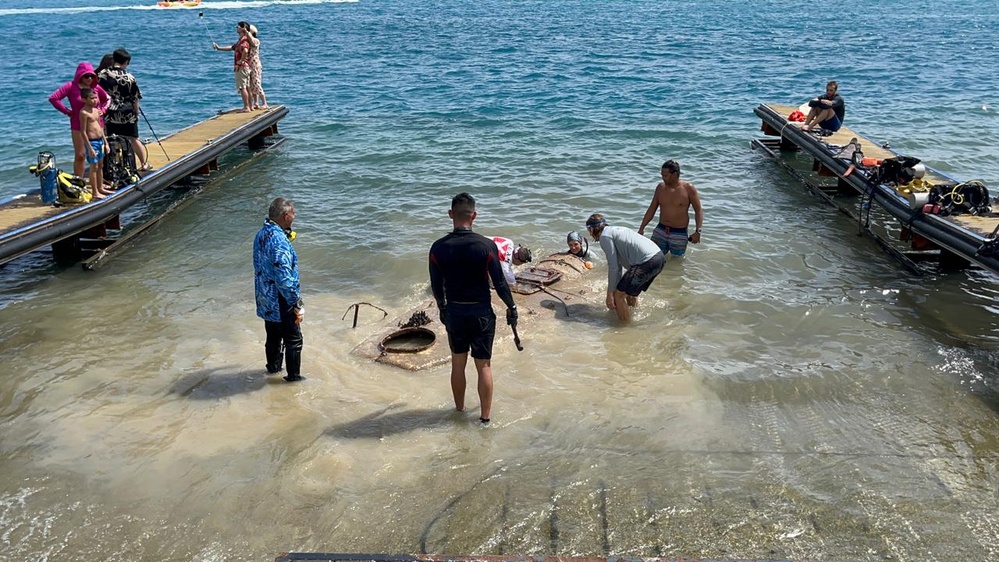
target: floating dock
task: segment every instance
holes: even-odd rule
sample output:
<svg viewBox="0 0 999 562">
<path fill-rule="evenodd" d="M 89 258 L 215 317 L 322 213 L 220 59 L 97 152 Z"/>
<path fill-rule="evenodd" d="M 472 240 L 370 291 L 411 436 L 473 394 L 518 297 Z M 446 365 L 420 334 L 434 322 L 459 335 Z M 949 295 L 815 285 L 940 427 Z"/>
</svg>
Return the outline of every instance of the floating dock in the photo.
<svg viewBox="0 0 999 562">
<path fill-rule="evenodd" d="M 221 112 L 213 117 L 146 145 L 150 163 L 155 169 L 132 184 L 123 187 L 107 198 L 85 204 L 57 206 L 43 203 L 38 190 L 0 201 L 0 265 L 33 251 L 51 245 L 56 258 L 64 261 L 80 259 L 80 239 L 84 236 L 104 238 L 108 229 L 120 229 L 119 215 L 128 208 L 170 186 L 197 176 L 207 176 L 219 169 L 218 159 L 244 142 L 253 150 L 267 148 L 277 133 L 277 124 L 289 112 L 285 106 L 274 106 L 266 110 L 244 113 L 236 111 Z"/>
<path fill-rule="evenodd" d="M 888 147 L 863 136 L 845 126 L 827 137 L 802 130 L 799 125 L 787 119 L 798 107 L 773 104 L 761 104 L 753 112 L 762 119 L 762 131 L 771 138 L 755 139 L 751 145 L 773 157 L 816 193 L 858 221 L 862 230 L 874 236 L 883 248 L 916 272 L 920 272 L 918 263 L 934 259 L 947 268 L 959 268 L 974 264 L 999 274 L 999 243 L 995 240 L 999 229 L 999 213 L 991 212 L 976 215 L 967 213 L 944 215 L 924 211 L 921 199 L 914 198 L 911 186 L 878 182 L 875 168 L 856 164 L 852 158 L 851 143 L 855 138 L 864 157 L 880 161 L 901 157 Z M 963 183 L 927 166 L 920 183 L 947 188 L 959 187 Z M 781 152 L 805 152 L 812 160 L 811 171 L 803 172 L 790 164 Z M 895 222 L 878 230 L 871 227 L 871 207 L 873 203 Z M 822 177 L 836 179 L 835 184 L 822 183 Z"/>
</svg>

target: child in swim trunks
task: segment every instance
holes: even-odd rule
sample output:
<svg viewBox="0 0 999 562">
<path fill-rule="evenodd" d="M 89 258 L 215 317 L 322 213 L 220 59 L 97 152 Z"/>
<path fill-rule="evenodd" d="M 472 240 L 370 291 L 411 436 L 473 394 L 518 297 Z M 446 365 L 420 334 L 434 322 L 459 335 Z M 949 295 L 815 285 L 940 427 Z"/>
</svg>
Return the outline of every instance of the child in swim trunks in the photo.
<svg viewBox="0 0 999 562">
<path fill-rule="evenodd" d="M 85 135 L 87 154 L 87 162 L 90 167 L 89 177 L 93 199 L 101 199 L 111 195 L 111 191 L 105 189 L 103 183 L 103 160 L 108 148 L 107 140 L 99 111 L 95 108 L 98 102 L 98 94 L 93 89 L 81 89 L 81 97 L 85 100 L 85 105 L 80 111 L 80 134 Z"/>
</svg>

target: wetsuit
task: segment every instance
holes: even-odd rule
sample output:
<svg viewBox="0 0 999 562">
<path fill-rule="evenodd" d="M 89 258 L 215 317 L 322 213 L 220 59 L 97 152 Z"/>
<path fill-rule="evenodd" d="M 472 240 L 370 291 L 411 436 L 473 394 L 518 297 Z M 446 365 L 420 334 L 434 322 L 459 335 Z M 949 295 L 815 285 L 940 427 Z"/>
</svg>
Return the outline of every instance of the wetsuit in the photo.
<svg viewBox="0 0 999 562">
<path fill-rule="evenodd" d="M 515 308 L 515 303 L 503 273 L 496 244 L 491 240 L 467 228 L 456 228 L 453 232 L 436 241 L 431 247 L 429 255 L 429 271 L 432 291 L 439 308 L 444 312 L 444 323 L 447 331 L 450 348 L 453 355 L 471 352 L 472 358 L 490 360 L 495 332 L 496 317 L 491 305 L 490 278 L 500 299 L 510 308 Z"/>
<path fill-rule="evenodd" d="M 832 131 L 838 131 L 841 127 L 845 119 L 845 101 L 838 93 L 830 97 L 824 94 L 818 98 L 821 99 L 831 101 L 833 105 L 829 106 L 834 112 L 834 116 L 820 123 L 819 126 L 824 129 Z M 821 105 L 820 108 L 825 108 L 825 105 Z"/>
</svg>

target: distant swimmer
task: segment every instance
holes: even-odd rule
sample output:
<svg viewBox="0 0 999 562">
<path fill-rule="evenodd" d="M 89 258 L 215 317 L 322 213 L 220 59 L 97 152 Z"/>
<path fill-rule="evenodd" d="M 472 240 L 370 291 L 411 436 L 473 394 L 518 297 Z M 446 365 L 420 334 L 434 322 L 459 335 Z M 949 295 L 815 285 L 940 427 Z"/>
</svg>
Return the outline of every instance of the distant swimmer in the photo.
<svg viewBox="0 0 999 562">
<path fill-rule="evenodd" d="M 615 310 L 619 319 L 623 321 L 630 320 L 630 307 L 638 305 L 637 297 L 648 288 L 654 280 L 662 271 L 665 261 L 663 253 L 652 241 L 632 230 L 622 227 L 610 226 L 601 214 L 593 214 L 586 221 L 587 230 L 599 243 L 607 258 L 608 278 L 606 305 L 608 309 Z"/>
<path fill-rule="evenodd" d="M 845 119 L 845 102 L 838 92 L 838 83 L 834 81 L 829 81 L 826 86 L 825 94 L 812 99 L 808 103 L 810 110 L 802 127 L 806 131 L 810 131 L 816 124 L 822 129 L 834 132 L 840 129 Z"/>
<path fill-rule="evenodd" d="M 685 254 L 688 241 L 695 244 L 700 243 L 703 221 L 703 213 L 699 195 L 693 184 L 680 180 L 680 163 L 671 159 L 663 164 L 661 170 L 662 181 L 657 184 L 652 199 L 639 228 L 638 233 L 644 235 L 644 230 L 654 217 L 657 207 L 659 211 L 659 223 L 653 232 L 652 239 L 663 253 L 679 257 Z M 694 209 L 695 223 L 695 232 L 688 234 L 690 208 Z"/>
<path fill-rule="evenodd" d="M 251 78 L 252 68 L 251 53 L 250 24 L 242 20 L 236 24 L 239 38 L 232 46 L 220 46 L 213 42 L 213 49 L 221 51 L 234 51 L 234 72 L 236 88 L 242 99 L 243 107 L 240 112 L 252 112 Z"/>
<path fill-rule="evenodd" d="M 265 343 L 266 367 L 268 374 L 275 374 L 281 371 L 283 362 L 287 373 L 284 379 L 289 382 L 304 380 L 301 374 L 301 358 L 303 346 L 303 339 L 300 326 L 304 316 L 304 303 L 301 297 L 297 255 L 291 243 L 295 236 L 292 226 L 296 216 L 294 204 L 291 200 L 279 197 L 273 200 L 269 206 L 267 218 L 255 237 L 253 249 L 254 279 L 257 315 L 265 321 L 266 339 Z"/>
<path fill-rule="evenodd" d="M 473 220 L 477 217 L 475 200 L 469 193 L 460 193 L 452 199 L 449 215 L 453 222 L 453 231 L 433 243 L 429 253 L 429 273 L 432 291 L 438 307 L 441 322 L 446 328 L 451 354 L 451 387 L 457 412 L 465 410 L 465 369 L 470 351 L 473 358 L 478 376 L 477 388 L 481 406 L 480 422 L 486 423 L 490 421 L 493 390 L 491 360 L 496 321 L 491 302 L 490 278 L 499 298 L 507 305 L 506 319 L 509 325 L 516 329 L 518 313 L 510 288 L 504 276 L 496 245 L 492 240 L 472 231 Z"/>
</svg>

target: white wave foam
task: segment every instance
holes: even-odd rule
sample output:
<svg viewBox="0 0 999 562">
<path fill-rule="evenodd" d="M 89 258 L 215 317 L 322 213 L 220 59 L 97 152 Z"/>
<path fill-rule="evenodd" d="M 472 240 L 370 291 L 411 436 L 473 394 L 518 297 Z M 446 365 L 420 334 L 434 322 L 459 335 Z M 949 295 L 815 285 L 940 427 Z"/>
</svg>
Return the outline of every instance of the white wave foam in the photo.
<svg viewBox="0 0 999 562">
<path fill-rule="evenodd" d="M 57 8 L 32 8 L 0 9 L 0 17 L 5 16 L 60 13 L 69 14 L 95 12 L 132 10 L 140 11 L 157 10 L 176 11 L 180 10 L 191 11 L 241 9 L 278 5 L 314 5 L 332 3 L 355 3 L 360 0 L 260 0 L 213 2 L 203 2 L 200 6 L 186 7 L 160 7 L 155 4 L 155 0 L 150 0 L 149 5 L 111 6 L 84 6 Z"/>
</svg>

